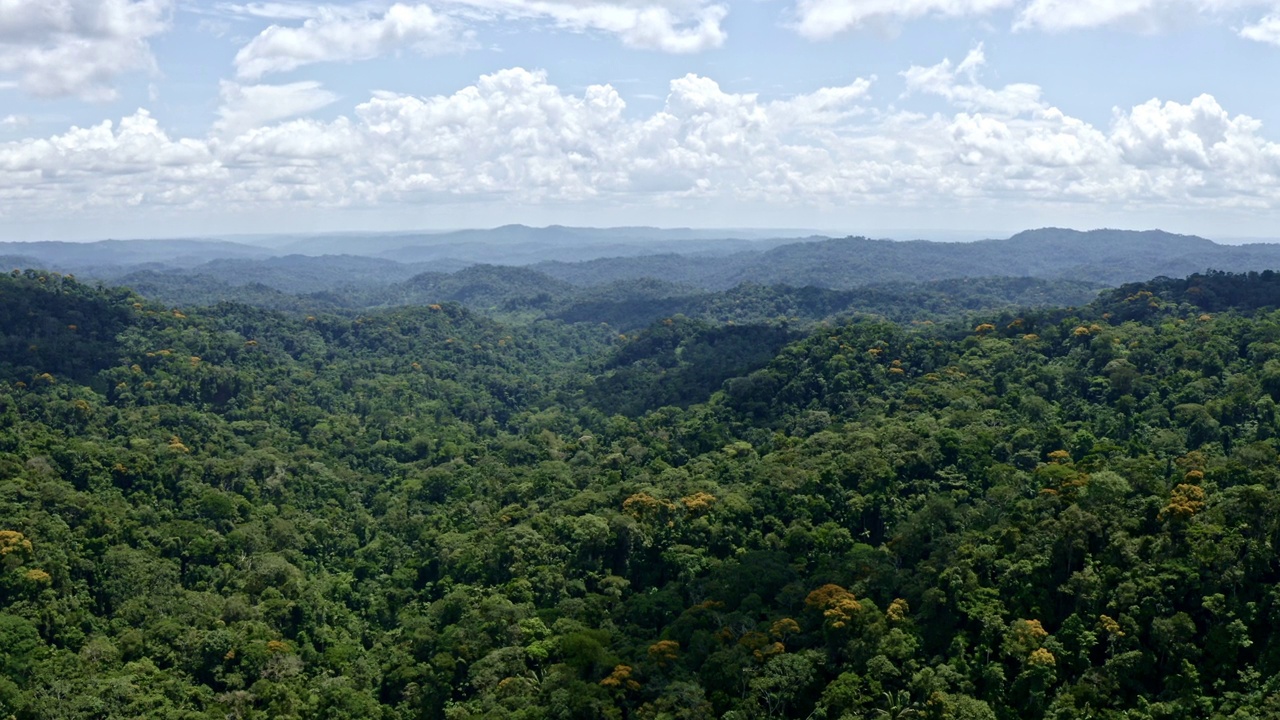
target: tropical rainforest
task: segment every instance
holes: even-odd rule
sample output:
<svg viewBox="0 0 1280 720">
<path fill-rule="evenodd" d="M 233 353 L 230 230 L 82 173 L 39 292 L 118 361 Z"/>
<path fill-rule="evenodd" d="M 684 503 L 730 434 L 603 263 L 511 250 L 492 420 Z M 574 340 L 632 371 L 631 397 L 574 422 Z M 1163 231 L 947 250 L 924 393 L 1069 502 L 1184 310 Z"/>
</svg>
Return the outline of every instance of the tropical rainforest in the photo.
<svg viewBox="0 0 1280 720">
<path fill-rule="evenodd" d="M 481 268 L 466 292 L 446 275 L 397 284 L 405 302 L 352 303 L 266 288 L 235 303 L 179 304 L 46 270 L 0 274 L 0 718 L 636 719 L 1262 719 L 1280 715 L 1280 274 L 1207 272 L 1104 289 L 1063 280 L 994 279 L 829 289 L 758 283 L 686 292 L 649 280 L 592 292 L 528 275 L 529 293 Z"/>
</svg>

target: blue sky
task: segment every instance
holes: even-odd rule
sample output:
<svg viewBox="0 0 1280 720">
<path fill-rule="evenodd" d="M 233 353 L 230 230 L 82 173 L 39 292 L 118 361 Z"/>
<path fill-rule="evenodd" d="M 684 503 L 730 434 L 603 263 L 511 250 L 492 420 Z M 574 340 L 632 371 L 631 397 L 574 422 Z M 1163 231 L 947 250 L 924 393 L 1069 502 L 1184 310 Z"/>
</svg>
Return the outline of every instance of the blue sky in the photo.
<svg viewBox="0 0 1280 720">
<path fill-rule="evenodd" d="M 262 232 L 421 229 L 527 224 L 804 227 L 862 234 L 926 228 L 977 235 L 1041 226 L 1161 228 L 1216 237 L 1277 237 L 1280 181 L 1280 0 L 451 0 L 447 2 L 197 2 L 190 0 L 0 0 L 0 240 L 213 235 Z"/>
</svg>

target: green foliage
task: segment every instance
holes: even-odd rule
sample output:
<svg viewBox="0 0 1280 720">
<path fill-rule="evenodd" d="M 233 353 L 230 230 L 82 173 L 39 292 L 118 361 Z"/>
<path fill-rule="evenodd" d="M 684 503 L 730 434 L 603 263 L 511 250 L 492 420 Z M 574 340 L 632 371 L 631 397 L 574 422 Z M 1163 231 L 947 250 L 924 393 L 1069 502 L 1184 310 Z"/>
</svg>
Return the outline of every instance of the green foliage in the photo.
<svg viewBox="0 0 1280 720">
<path fill-rule="evenodd" d="M 687 407 L 693 403 L 705 401 L 728 379 L 748 373 L 768 363 L 778 351 L 799 335 L 785 328 L 762 326 L 715 326 L 678 316 L 663 320 L 629 338 L 622 335 L 624 342 L 587 387 L 589 403 L 605 413 L 633 416 L 665 406 Z"/>
<path fill-rule="evenodd" d="M 1269 275 L 1189 279 L 1214 297 L 1211 312 L 1171 281 L 1123 290 L 1081 310 L 992 311 L 927 325 L 866 318 L 821 324 L 714 324 L 704 317 L 674 317 L 624 337 L 595 323 L 496 322 L 451 303 L 341 314 L 286 314 L 231 303 L 176 312 L 122 292 L 36 272 L 0 277 L 0 647 L 0 717 L 35 718 L 919 718 L 1265 718 L 1280 710 L 1280 490 L 1280 316 L 1265 299 Z M 742 299 L 791 291 L 741 288 Z"/>
</svg>

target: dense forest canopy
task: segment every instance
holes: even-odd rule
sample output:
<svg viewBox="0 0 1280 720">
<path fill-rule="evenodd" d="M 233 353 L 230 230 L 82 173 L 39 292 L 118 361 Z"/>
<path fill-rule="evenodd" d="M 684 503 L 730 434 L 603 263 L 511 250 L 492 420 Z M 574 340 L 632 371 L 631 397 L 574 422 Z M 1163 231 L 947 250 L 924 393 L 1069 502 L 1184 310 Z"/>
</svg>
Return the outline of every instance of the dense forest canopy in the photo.
<svg viewBox="0 0 1280 720">
<path fill-rule="evenodd" d="M 661 310 L 617 307 L 534 273 L 521 275 L 539 305 L 502 296 L 505 275 L 479 269 L 470 305 L 444 275 L 406 283 L 442 296 L 380 309 L 338 308 L 295 293 L 289 305 L 180 307 L 34 269 L 0 276 L 0 718 L 39 718 L 739 718 L 1270 718 L 1280 714 L 1280 281 L 1274 273 L 1209 273 L 1124 286 L 1067 308 L 1026 301 L 1047 286 L 1000 279 L 956 286 L 892 285 L 853 293 L 756 284 L 702 294 L 655 282 L 628 285 Z"/>
</svg>

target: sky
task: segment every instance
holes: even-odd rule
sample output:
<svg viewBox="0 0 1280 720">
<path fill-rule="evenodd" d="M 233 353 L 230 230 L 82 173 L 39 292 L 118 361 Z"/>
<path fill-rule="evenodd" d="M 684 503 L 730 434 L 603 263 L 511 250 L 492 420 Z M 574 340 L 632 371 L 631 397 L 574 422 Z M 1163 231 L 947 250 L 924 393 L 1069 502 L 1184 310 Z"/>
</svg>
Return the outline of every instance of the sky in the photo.
<svg viewBox="0 0 1280 720">
<path fill-rule="evenodd" d="M 529 224 L 816 228 L 835 232 L 1004 233 L 1040 226 L 1155 228 L 1219 238 L 1280 236 L 1280 0 L 474 0 L 239 3 L 196 0 L 0 0 L 0 241 L 205 236 L 250 233 L 433 229 Z"/>
</svg>

